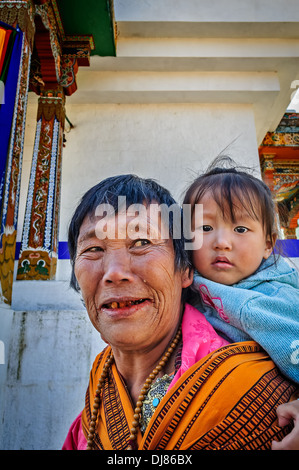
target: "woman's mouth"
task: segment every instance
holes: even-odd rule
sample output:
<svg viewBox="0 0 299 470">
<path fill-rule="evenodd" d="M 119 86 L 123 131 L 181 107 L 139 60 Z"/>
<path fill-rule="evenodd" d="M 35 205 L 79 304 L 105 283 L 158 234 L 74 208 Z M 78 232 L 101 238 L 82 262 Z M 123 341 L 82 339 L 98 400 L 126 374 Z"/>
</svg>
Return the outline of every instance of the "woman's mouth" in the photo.
<svg viewBox="0 0 299 470">
<path fill-rule="evenodd" d="M 146 301 L 150 299 L 137 299 L 135 300 L 114 300 L 110 302 L 106 303 L 102 305 L 102 308 L 111 309 L 129 308 L 135 305 L 138 305 L 145 302 Z"/>
<path fill-rule="evenodd" d="M 102 312 L 115 319 L 120 318 L 124 318 L 129 317 L 136 314 L 141 311 L 147 306 L 152 303 L 152 300 L 148 298 L 140 298 L 138 299 L 110 299 L 102 305 L 100 309 Z"/>
</svg>

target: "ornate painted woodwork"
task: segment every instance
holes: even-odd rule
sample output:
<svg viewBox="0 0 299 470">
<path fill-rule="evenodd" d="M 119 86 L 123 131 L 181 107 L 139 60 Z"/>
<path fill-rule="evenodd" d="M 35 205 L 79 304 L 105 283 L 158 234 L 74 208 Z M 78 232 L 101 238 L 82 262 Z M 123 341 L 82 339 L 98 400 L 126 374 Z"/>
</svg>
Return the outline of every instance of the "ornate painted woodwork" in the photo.
<svg viewBox="0 0 299 470">
<path fill-rule="evenodd" d="M 281 227 L 285 238 L 296 238 L 296 232 L 297 222 L 299 218 L 299 114 L 290 112 L 285 114 L 275 132 L 268 132 L 263 141 L 259 149 L 260 161 L 264 180 L 271 190 L 277 203 Z"/>
<path fill-rule="evenodd" d="M 18 280 L 46 280 L 55 278 L 58 251 L 58 225 L 61 177 L 61 165 L 65 111 L 65 100 L 63 90 L 59 89 L 53 91 L 44 91 L 39 100 L 35 141 L 26 207 L 17 277 Z"/>
</svg>

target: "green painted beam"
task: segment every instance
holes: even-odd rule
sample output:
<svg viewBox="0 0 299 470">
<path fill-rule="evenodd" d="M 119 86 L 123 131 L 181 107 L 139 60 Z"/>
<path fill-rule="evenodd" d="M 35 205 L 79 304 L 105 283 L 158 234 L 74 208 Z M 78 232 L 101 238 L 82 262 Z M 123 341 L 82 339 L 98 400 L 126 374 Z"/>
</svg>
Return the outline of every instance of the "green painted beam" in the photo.
<svg viewBox="0 0 299 470">
<path fill-rule="evenodd" d="M 115 47 L 112 14 L 112 8 L 109 0 L 56 0 L 59 10 L 65 34 L 66 35 L 92 35 L 94 40 L 95 49 L 91 51 L 91 55 L 110 56 L 115 56 Z"/>
</svg>

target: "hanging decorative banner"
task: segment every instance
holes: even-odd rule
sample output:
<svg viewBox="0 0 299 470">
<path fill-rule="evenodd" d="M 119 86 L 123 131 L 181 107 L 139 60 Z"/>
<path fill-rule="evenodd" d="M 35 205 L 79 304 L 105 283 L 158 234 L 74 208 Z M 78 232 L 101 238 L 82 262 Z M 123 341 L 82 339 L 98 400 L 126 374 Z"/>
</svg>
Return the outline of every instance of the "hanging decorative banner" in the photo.
<svg viewBox="0 0 299 470">
<path fill-rule="evenodd" d="M 0 108 L 0 131 L 1 135 L 0 158 L 1 164 L 0 173 L 1 181 L 0 186 L 1 208 L 0 265 L 0 294 L 3 301 L 11 304 L 16 241 L 18 208 L 24 137 L 30 62 L 31 53 L 28 42 L 22 31 L 16 29 L 11 32 L 7 45 L 6 56 L 2 62 L 1 77 L 4 83 L 4 102 Z"/>
<path fill-rule="evenodd" d="M 0 78 L 2 84 L 3 82 L 4 91 L 3 102 L 0 107 L 0 136 L 1 140 L 0 153 L 0 203 L 2 203 L 4 186 L 5 172 L 7 165 L 9 145 L 15 111 L 15 104 L 19 78 L 19 72 L 22 48 L 23 34 L 21 31 L 11 30 L 8 25 L 9 30 L 7 35 L 9 38 L 7 45 L 6 53 L 3 58 L 2 65 L 2 72 Z"/>
</svg>

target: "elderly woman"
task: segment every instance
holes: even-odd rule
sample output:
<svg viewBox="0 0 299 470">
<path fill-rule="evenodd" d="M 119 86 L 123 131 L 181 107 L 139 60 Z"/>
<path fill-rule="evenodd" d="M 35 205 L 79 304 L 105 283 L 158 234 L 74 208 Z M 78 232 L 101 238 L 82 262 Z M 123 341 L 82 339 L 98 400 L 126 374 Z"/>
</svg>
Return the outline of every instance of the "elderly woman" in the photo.
<svg viewBox="0 0 299 470">
<path fill-rule="evenodd" d="M 151 180 L 145 180 L 132 175 L 125 175 L 106 179 L 87 192 L 75 212 L 69 228 L 69 245 L 73 268 L 71 285 L 81 292 L 90 320 L 108 346 L 97 357 L 91 370 L 84 408 L 71 427 L 63 449 L 138 450 L 257 449 L 269 449 L 273 440 L 280 441 L 290 430 L 290 426 L 282 429 L 277 426 L 276 406 L 290 400 L 296 387 L 282 377 L 271 360 L 255 342 L 229 344 L 217 334 L 201 313 L 185 302 L 185 294 L 192 281 L 192 273 L 184 247 L 183 237 L 175 237 L 175 217 L 170 210 L 166 217 L 161 208 L 176 206 L 169 192 Z"/>
</svg>

